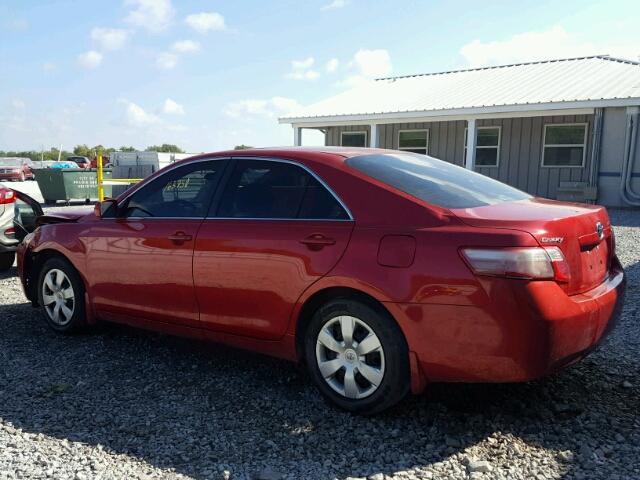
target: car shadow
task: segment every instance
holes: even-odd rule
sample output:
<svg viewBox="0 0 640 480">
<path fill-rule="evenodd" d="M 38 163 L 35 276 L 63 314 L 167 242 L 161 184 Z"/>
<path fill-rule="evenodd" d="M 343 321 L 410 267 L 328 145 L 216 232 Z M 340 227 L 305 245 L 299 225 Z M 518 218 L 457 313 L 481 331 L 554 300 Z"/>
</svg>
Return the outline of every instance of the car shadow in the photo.
<svg viewBox="0 0 640 480">
<path fill-rule="evenodd" d="M 9 270 L 0 271 L 0 280 L 3 280 L 18 276 L 18 274 L 16 266 L 15 265 L 8 269 Z"/>
<path fill-rule="evenodd" d="M 385 413 L 371 418 L 354 416 L 338 410 L 321 400 L 305 374 L 291 363 L 229 348 L 116 326 L 104 326 L 92 334 L 61 336 L 49 330 L 29 304 L 0 305 L 0 418 L 25 431 L 104 448 L 108 451 L 130 455 L 155 466 L 198 478 L 218 477 L 222 468 L 232 471 L 236 478 L 251 478 L 260 468 L 282 469 L 285 464 L 290 478 L 315 478 L 307 472 L 329 470 L 336 478 L 361 477 L 380 472 L 389 475 L 402 470 L 435 464 L 485 443 L 496 452 L 495 459 L 515 444 L 574 453 L 576 461 L 559 460 L 563 472 L 570 478 L 587 464 L 592 479 L 601 461 L 616 461 L 616 449 L 603 449 L 601 432 L 614 424 L 625 438 L 634 436 L 632 416 L 640 410 L 639 397 L 611 380 L 617 368 L 592 357 L 557 376 L 524 384 L 502 385 L 431 385 L 423 395 L 410 398 Z M 490 457 L 496 468 L 509 468 Z M 513 441 L 503 442 L 505 435 Z"/>
</svg>

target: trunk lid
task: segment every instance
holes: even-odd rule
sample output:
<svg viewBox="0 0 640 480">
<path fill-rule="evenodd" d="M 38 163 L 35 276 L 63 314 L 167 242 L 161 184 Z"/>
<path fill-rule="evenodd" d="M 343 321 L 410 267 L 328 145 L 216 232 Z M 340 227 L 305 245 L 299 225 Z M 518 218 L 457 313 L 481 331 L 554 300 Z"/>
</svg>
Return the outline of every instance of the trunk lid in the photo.
<svg viewBox="0 0 640 480">
<path fill-rule="evenodd" d="M 556 246 L 561 249 L 571 271 L 571 280 L 566 284 L 561 284 L 568 294 L 578 294 L 589 290 L 602 283 L 608 274 L 614 252 L 613 236 L 609 218 L 605 208 L 600 206 L 562 202 L 539 198 L 532 198 L 518 201 L 464 209 L 452 209 L 452 213 L 469 225 L 476 227 L 489 227 L 525 231 L 531 234 L 542 247 Z"/>
</svg>

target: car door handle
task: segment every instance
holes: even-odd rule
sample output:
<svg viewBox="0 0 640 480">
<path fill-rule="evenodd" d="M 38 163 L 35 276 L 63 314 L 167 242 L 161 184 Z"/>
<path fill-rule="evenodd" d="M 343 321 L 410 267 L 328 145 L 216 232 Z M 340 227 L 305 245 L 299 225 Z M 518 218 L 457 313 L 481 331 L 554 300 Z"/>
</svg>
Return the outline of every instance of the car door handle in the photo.
<svg viewBox="0 0 640 480">
<path fill-rule="evenodd" d="M 310 247 L 321 248 L 327 246 L 333 245 L 337 242 L 334 239 L 327 237 L 322 234 L 312 234 L 299 242 Z"/>
<path fill-rule="evenodd" d="M 177 232 L 172 235 L 169 236 L 168 239 L 176 243 L 181 243 L 183 242 L 192 240 L 192 236 L 187 234 L 183 232 Z"/>
</svg>

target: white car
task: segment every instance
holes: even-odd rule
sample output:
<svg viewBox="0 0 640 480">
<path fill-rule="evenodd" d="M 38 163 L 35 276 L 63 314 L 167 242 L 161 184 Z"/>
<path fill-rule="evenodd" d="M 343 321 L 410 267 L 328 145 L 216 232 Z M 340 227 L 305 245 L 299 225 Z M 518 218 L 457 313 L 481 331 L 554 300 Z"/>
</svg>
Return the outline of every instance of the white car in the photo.
<svg viewBox="0 0 640 480">
<path fill-rule="evenodd" d="M 15 258 L 15 251 L 22 240 L 27 234 L 35 229 L 37 217 L 44 214 L 38 202 L 25 194 L 6 187 L 0 186 L 0 271 L 8 270 L 13 265 Z"/>
</svg>

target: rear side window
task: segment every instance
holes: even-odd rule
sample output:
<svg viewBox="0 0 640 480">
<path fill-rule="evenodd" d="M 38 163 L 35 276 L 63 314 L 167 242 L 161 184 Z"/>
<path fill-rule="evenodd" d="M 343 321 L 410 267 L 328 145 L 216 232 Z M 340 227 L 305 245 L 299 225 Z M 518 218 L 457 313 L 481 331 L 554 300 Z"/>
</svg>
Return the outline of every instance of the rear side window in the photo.
<svg viewBox="0 0 640 480">
<path fill-rule="evenodd" d="M 470 208 L 530 198 L 528 194 L 483 175 L 428 156 L 408 153 L 399 153 L 395 154 L 380 154 L 351 157 L 346 161 L 347 165 L 375 179 L 431 204 L 445 208 Z"/>
<path fill-rule="evenodd" d="M 304 169 L 291 163 L 265 160 L 239 160 L 225 188 L 217 214 L 218 217 L 229 218 L 295 219 L 341 220 L 349 218 L 346 212 L 330 191 Z"/>
</svg>

